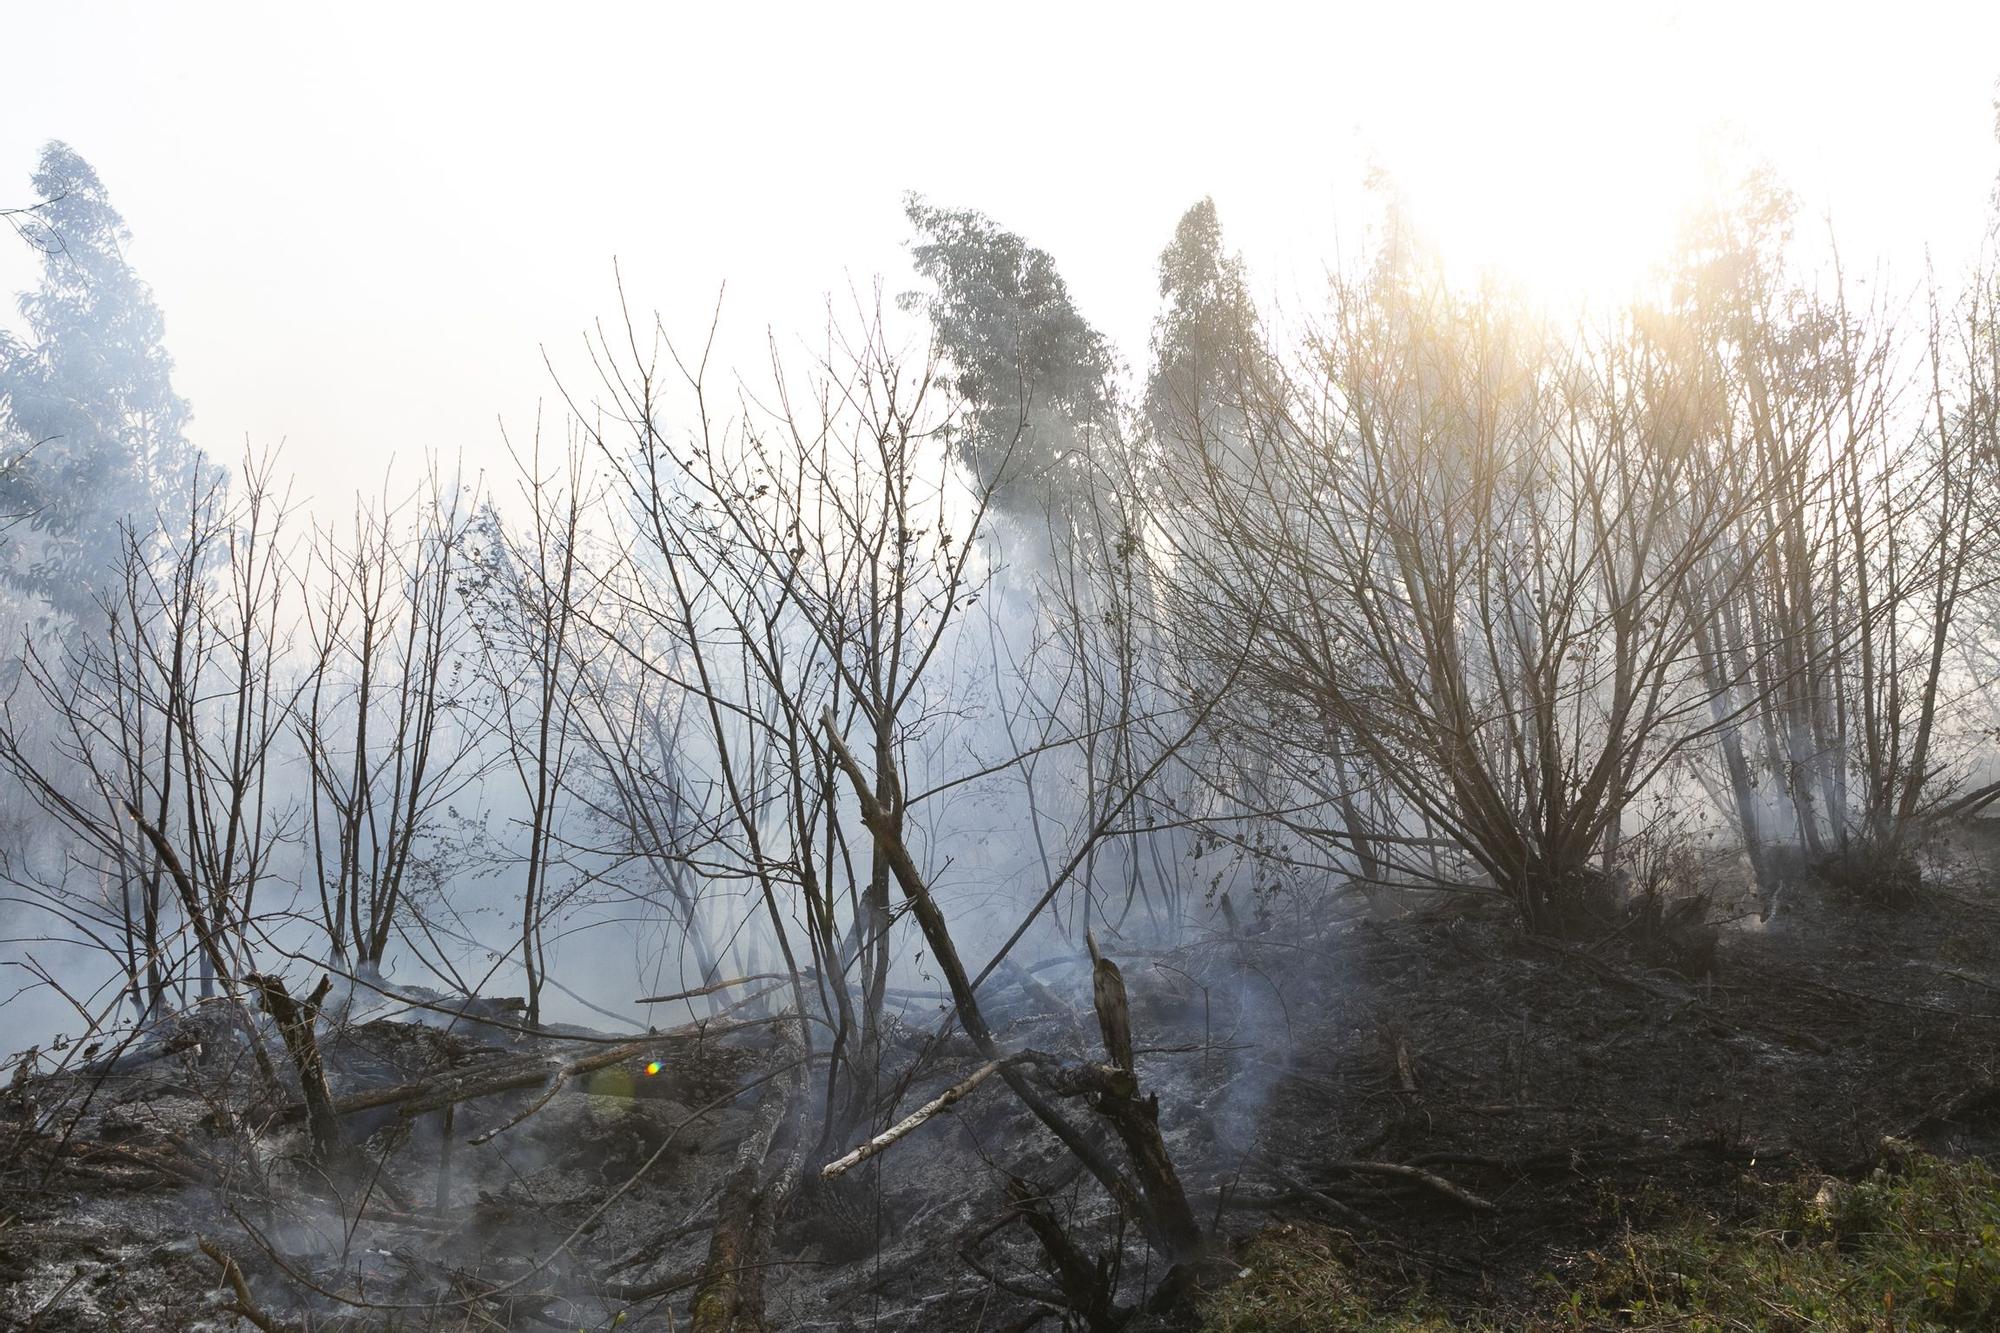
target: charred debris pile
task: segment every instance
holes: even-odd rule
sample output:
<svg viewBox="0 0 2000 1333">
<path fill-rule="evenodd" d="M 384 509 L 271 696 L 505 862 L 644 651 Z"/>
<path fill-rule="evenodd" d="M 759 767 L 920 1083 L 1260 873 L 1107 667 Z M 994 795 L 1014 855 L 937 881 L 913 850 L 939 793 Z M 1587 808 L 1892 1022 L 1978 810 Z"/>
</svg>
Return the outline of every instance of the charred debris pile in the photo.
<svg viewBox="0 0 2000 1333">
<path fill-rule="evenodd" d="M 1825 884 L 1773 917 L 1726 924 L 1699 974 L 1674 971 L 1626 931 L 1556 942 L 1459 900 L 1413 912 L 1276 916 L 1169 951 L 1118 946 L 998 970 L 965 1007 L 943 989 L 890 996 L 878 1071 L 900 1093 L 896 1118 L 845 1126 L 786 977 L 740 978 L 693 999 L 713 1011 L 698 1021 L 637 1035 L 526 1027 L 515 1003 L 363 988 L 293 997 L 268 979 L 184 1012 L 116 1050 L 62 1052 L 58 1070 L 20 1078 L 6 1094 L 0 1206 L 7 1318 L 40 1329 L 251 1325 L 260 1328 L 1162 1328 L 1199 1326 L 1207 1298 L 1239 1277 L 1246 1246 L 1291 1220 L 1345 1237 L 1345 1263 L 1384 1291 L 1419 1291 L 1485 1319 L 1533 1304 L 1638 1218 L 1735 1208 L 1749 1181 L 1864 1174 L 1888 1152 L 1986 1153 L 2000 1131 L 2000 952 L 1989 946 L 2000 897 L 1982 872 L 1992 838 L 1972 831 L 1974 852 L 1915 913 L 1856 903 Z"/>
</svg>

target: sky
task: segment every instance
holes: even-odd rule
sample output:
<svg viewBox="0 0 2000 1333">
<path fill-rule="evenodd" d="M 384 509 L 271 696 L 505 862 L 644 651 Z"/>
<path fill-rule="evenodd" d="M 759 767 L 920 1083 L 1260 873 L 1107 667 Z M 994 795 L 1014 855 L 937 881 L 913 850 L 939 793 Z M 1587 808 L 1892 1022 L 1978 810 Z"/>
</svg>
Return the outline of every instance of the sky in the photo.
<svg viewBox="0 0 2000 1333">
<path fill-rule="evenodd" d="M 1772 164 L 1800 198 L 1802 231 L 1833 217 L 1850 268 L 1884 264 L 1903 281 L 1964 262 L 1983 235 L 1997 171 L 1993 100 L 2000 63 L 2000 5 L 1662 4 L 1093 5 L 113 4 L 0 1 L 0 204 L 30 202 L 28 178 L 41 143 L 64 138 L 97 167 L 134 233 L 129 255 L 157 292 L 197 442 L 216 455 L 280 445 L 303 499 L 330 516 L 395 465 L 411 484 L 427 451 L 505 472 L 501 424 L 520 434 L 553 390 L 543 354 L 574 378 L 584 329 L 617 309 L 614 260 L 633 305 L 698 341 L 724 288 L 720 359 L 755 373 L 767 333 L 798 347 L 824 324 L 828 303 L 910 288 L 902 194 L 981 209 L 1055 255 L 1082 308 L 1143 371 L 1160 251 L 1185 207 L 1211 194 L 1262 295 L 1309 313 L 1327 266 L 1366 247 L 1372 171 L 1386 171 L 1456 263 L 1492 266 L 1557 299 L 1615 292 L 1661 252 L 1701 178 L 1702 144 L 1722 141 Z M 32 281 L 30 255 L 0 249 L 0 288 Z"/>
</svg>

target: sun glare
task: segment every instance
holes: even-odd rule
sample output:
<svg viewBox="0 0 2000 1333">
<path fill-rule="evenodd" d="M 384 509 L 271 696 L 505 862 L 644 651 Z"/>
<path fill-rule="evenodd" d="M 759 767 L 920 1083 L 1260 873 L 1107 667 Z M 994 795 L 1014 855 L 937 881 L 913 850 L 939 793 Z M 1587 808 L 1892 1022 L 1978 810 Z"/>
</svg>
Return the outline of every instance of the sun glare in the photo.
<svg viewBox="0 0 2000 1333">
<path fill-rule="evenodd" d="M 1413 222 L 1436 246 L 1452 277 L 1468 283 L 1490 277 L 1518 287 L 1533 299 L 1555 306 L 1616 303 L 1639 291 L 1671 251 L 1680 225 L 1701 200 L 1701 174 L 1691 169 L 1662 170 L 1659 154 L 1641 161 L 1620 157 L 1594 135 L 1541 136 L 1526 125 L 1508 139 L 1525 147 L 1519 154 L 1445 154 L 1399 183 Z"/>
<path fill-rule="evenodd" d="M 1449 273 L 1461 282 L 1496 279 L 1554 307 L 1622 302 L 1640 289 L 1670 252 L 1683 219 L 1712 194 L 1714 147 L 1721 140 L 1694 90 L 1704 83 L 1699 59 L 1677 27 L 1612 15 L 1524 31 L 1499 27 L 1463 39 L 1401 107 L 1370 134 L 1378 158 L 1410 219 L 1437 249 Z"/>
</svg>

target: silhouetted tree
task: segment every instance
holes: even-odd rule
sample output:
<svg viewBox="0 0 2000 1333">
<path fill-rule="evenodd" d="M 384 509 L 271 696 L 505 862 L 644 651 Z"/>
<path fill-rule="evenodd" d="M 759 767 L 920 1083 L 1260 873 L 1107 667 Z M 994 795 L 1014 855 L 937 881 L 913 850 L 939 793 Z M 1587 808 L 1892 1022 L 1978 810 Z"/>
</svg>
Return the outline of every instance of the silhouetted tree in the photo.
<svg viewBox="0 0 2000 1333">
<path fill-rule="evenodd" d="M 357 506 L 351 537 L 342 543 L 329 531 L 317 541 L 316 564 L 300 583 L 313 662 L 295 719 L 313 787 L 307 832 L 329 946 L 336 963 L 378 973 L 412 894 L 434 869 L 435 844 L 452 802 L 483 779 L 485 725 L 468 701 L 471 628 L 455 593 L 467 544 L 471 497 L 466 489 L 435 474 L 409 516 Z"/>
<path fill-rule="evenodd" d="M 1256 384 L 1271 382 L 1273 374 L 1241 258 L 1224 250 L 1222 230 L 1213 201 L 1205 198 L 1186 210 L 1159 261 L 1159 289 L 1163 307 L 1153 326 L 1153 365 L 1145 389 L 1144 412 L 1165 465 L 1177 448 L 1224 430 L 1233 430 L 1245 404 L 1256 400 Z"/>
<path fill-rule="evenodd" d="M 42 202 L 17 228 L 42 253 L 42 283 L 20 301 L 27 337 L 0 334 L 0 416 L 27 456 L 0 475 L 0 511 L 22 517 L 7 535 L 0 573 L 12 587 L 74 617 L 91 614 L 94 593 L 119 557 L 119 526 L 133 515 L 149 513 L 187 474 L 190 458 L 183 434 L 190 408 L 173 388 L 161 312 L 123 252 L 130 235 L 95 170 L 68 145 L 52 141 L 44 150 L 33 182 Z"/>
<path fill-rule="evenodd" d="M 904 306 L 922 310 L 930 318 L 939 349 L 950 363 L 945 385 L 966 402 L 965 424 L 955 440 L 961 457 L 994 492 L 996 505 L 1020 515 L 1047 506 L 1063 511 L 1064 475 L 1079 471 L 1092 444 L 1117 433 L 1116 357 L 1107 341 L 1077 310 L 1051 256 L 976 211 L 935 208 L 912 195 L 905 210 L 917 234 L 911 250 L 919 273 L 937 287 L 934 293 L 905 296 Z"/>
</svg>

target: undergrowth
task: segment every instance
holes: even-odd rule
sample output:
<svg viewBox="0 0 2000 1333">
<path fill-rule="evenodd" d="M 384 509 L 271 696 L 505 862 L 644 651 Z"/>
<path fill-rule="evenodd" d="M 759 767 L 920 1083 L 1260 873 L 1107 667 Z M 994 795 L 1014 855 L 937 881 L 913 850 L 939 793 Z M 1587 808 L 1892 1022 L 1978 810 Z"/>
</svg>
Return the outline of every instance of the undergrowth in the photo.
<svg viewBox="0 0 2000 1333">
<path fill-rule="evenodd" d="M 1585 1256 L 1576 1285 L 1550 1288 L 1535 1307 L 1505 1316 L 1454 1314 L 1424 1296 L 1386 1292 L 1363 1277 L 1351 1244 L 1334 1233 L 1301 1224 L 1283 1224 L 1260 1233 L 1244 1248 L 1242 1277 L 1209 1297 L 1201 1310 L 1205 1333 L 1298 1333 L 1329 1328 L 1414 1333 L 1451 1328 L 1499 1329 L 1770 1330 L 1946 1330 L 2000 1327 L 2000 1178 L 1980 1159 L 1956 1164 L 1914 1153 L 1854 1184 L 1817 1178 L 1769 1188 L 1749 1223 L 1729 1224 L 1692 1216 L 1654 1231 L 1629 1231 L 1602 1252 Z"/>
</svg>

